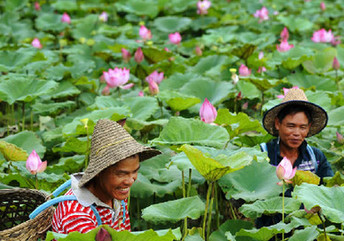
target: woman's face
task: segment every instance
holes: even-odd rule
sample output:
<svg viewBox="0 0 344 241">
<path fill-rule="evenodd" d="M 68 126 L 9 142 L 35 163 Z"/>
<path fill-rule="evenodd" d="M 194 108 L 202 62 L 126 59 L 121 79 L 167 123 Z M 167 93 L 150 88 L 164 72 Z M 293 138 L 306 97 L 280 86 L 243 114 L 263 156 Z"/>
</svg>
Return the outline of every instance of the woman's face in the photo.
<svg viewBox="0 0 344 241">
<path fill-rule="evenodd" d="M 124 159 L 114 165 L 113 165 L 102 171 L 97 179 L 96 186 L 96 196 L 104 202 L 104 200 L 111 200 L 114 198 L 118 200 L 123 200 L 129 197 L 129 190 L 137 178 L 139 168 L 140 168 L 139 160 L 139 156 L 136 155 L 131 157 Z"/>
</svg>

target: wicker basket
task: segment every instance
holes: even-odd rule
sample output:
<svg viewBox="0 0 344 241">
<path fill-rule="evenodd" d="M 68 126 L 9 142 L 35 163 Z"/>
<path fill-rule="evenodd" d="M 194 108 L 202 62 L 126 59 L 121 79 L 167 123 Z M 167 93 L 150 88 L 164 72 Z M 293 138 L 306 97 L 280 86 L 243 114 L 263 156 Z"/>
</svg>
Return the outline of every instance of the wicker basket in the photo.
<svg viewBox="0 0 344 241">
<path fill-rule="evenodd" d="M 41 213 L 35 218 L 31 220 L 29 218 L 29 214 L 37 207 L 48 199 L 48 196 L 42 192 L 35 190 L 19 188 L 7 189 L 0 190 L 0 240 L 13 241 L 20 241 L 44 239 L 47 231 L 50 228 L 54 210 L 52 206 Z"/>
</svg>

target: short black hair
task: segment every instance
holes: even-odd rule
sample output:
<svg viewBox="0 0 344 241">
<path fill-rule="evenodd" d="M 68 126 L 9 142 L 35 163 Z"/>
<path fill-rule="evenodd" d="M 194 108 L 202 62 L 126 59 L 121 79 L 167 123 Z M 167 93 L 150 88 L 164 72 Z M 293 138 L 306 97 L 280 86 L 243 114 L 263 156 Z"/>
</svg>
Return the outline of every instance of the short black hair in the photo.
<svg viewBox="0 0 344 241">
<path fill-rule="evenodd" d="M 300 104 L 290 104 L 281 109 L 277 115 L 277 117 L 280 123 L 281 123 L 286 116 L 290 114 L 293 114 L 301 112 L 305 113 L 309 123 L 312 123 L 313 119 L 312 112 L 307 106 Z"/>
</svg>

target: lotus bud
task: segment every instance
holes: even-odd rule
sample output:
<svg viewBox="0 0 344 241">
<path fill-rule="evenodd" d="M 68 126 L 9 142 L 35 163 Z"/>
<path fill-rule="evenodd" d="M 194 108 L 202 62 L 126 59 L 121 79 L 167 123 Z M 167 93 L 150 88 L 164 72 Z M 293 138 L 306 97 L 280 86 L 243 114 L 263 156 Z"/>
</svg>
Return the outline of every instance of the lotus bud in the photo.
<svg viewBox="0 0 344 241">
<path fill-rule="evenodd" d="M 35 175 L 38 173 L 42 172 L 46 169 L 47 165 L 47 161 L 42 162 L 40 158 L 34 149 L 29 156 L 26 162 L 26 168 L 31 174 Z"/>
<path fill-rule="evenodd" d="M 96 241 L 112 241 L 112 238 L 110 234 L 107 230 L 102 227 L 101 227 L 96 235 L 95 240 Z"/>
<path fill-rule="evenodd" d="M 69 24 L 71 23 L 71 19 L 69 15 L 65 12 L 64 12 L 61 19 L 61 22 L 65 22 Z"/>
<path fill-rule="evenodd" d="M 139 64 L 144 60 L 144 56 L 141 48 L 140 46 L 136 51 L 134 55 L 134 57 L 135 61 Z"/>
<path fill-rule="evenodd" d="M 338 57 L 334 57 L 332 66 L 334 70 L 338 70 L 340 68 L 340 64 L 337 58 Z"/>
<path fill-rule="evenodd" d="M 215 107 L 211 104 L 207 98 L 206 97 L 200 109 L 199 113 L 201 121 L 202 121 L 206 123 L 213 123 L 215 120 L 217 116 L 217 112 Z"/>
<path fill-rule="evenodd" d="M 295 175 L 297 167 L 296 169 L 296 167 L 293 169 L 292 165 L 289 159 L 285 157 L 284 157 L 277 167 L 276 168 L 276 174 L 279 179 L 289 183 L 291 182 L 289 180 L 293 178 Z"/>
<path fill-rule="evenodd" d="M 343 135 L 342 135 L 338 132 L 336 132 L 337 141 L 341 144 L 344 144 L 344 140 Z"/>
<path fill-rule="evenodd" d="M 155 95 L 159 93 L 159 89 L 158 85 L 155 81 L 151 80 L 150 82 L 149 80 L 149 90 L 151 94 L 151 95 Z"/>
</svg>

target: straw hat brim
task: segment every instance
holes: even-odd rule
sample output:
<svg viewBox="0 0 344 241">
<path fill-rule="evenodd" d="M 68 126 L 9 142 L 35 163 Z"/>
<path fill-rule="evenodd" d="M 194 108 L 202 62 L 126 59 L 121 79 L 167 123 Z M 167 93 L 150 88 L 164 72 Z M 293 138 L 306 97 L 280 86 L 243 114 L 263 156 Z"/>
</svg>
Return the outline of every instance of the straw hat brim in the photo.
<svg viewBox="0 0 344 241">
<path fill-rule="evenodd" d="M 109 120 L 99 120 L 96 125 L 92 136 L 90 157 L 89 160 L 89 164 L 79 182 L 79 187 L 83 186 L 103 170 L 123 160 L 136 154 L 138 154 L 141 162 L 162 153 L 160 151 L 143 145 L 139 143 L 124 129 L 118 124 Z"/>
<path fill-rule="evenodd" d="M 275 106 L 269 110 L 264 114 L 263 121 L 263 125 L 267 132 L 270 134 L 274 136 L 278 136 L 278 132 L 275 128 L 275 119 L 280 111 L 285 107 L 288 105 L 294 104 L 298 104 L 299 105 L 304 106 L 309 109 L 312 113 L 312 117 L 313 119 L 309 132 L 307 136 L 308 137 L 312 136 L 318 133 L 323 129 L 324 129 L 327 124 L 328 120 L 328 116 L 325 110 L 321 107 L 320 106 L 310 102 L 301 100 L 291 100 L 279 104 Z"/>
</svg>

